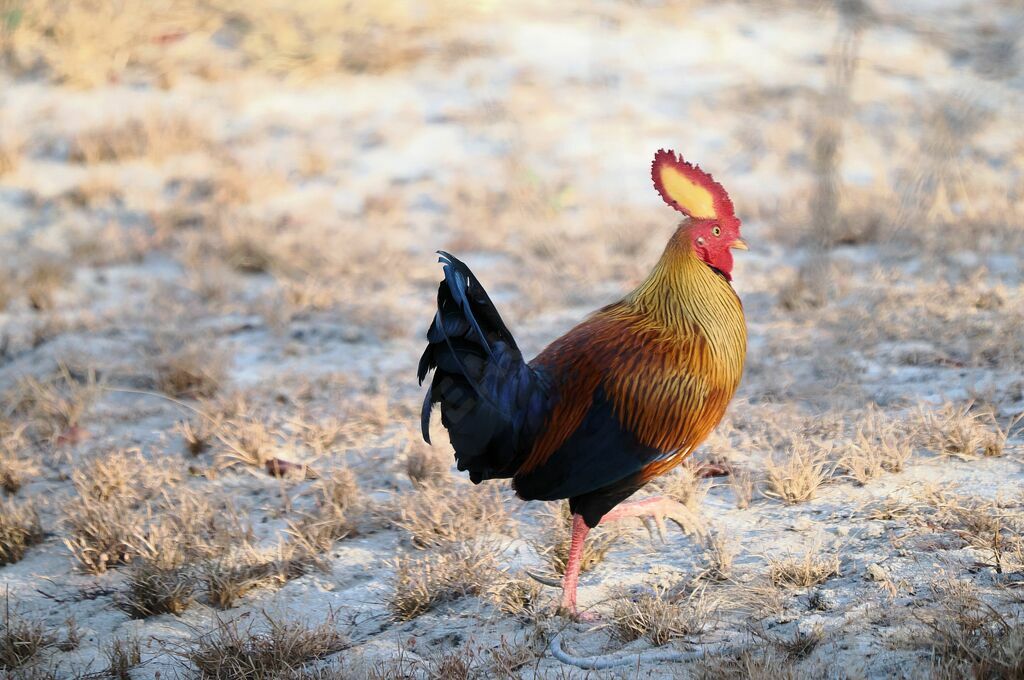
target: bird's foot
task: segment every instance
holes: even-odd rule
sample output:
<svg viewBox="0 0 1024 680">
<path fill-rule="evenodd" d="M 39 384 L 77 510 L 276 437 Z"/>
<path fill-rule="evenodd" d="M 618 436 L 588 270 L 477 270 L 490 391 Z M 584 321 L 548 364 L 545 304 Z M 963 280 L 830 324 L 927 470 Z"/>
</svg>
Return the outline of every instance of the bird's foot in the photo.
<svg viewBox="0 0 1024 680">
<path fill-rule="evenodd" d="M 563 604 L 558 607 L 556 611 L 556 615 L 564 617 L 580 623 L 599 623 L 603 618 L 596 612 L 585 610 L 580 612 L 574 605 L 568 606 Z"/>
<path fill-rule="evenodd" d="M 638 518 L 642 520 L 654 540 L 656 531 L 659 538 L 664 542 L 666 533 L 666 520 L 674 523 L 685 533 L 703 537 L 705 530 L 704 522 L 697 513 L 678 501 L 663 497 L 652 497 L 652 498 L 620 504 L 602 518 L 601 523 L 613 522 L 628 518 Z"/>
<path fill-rule="evenodd" d="M 693 466 L 692 470 L 695 476 L 699 478 L 710 478 L 728 476 L 731 474 L 731 468 L 723 464 L 705 462 Z"/>
</svg>

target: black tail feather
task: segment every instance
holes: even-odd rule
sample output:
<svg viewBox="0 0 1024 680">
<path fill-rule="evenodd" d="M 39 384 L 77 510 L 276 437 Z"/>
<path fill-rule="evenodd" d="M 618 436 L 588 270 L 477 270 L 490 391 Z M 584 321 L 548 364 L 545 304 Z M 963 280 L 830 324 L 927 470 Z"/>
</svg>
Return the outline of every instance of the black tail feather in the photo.
<svg viewBox="0 0 1024 680">
<path fill-rule="evenodd" d="M 542 404 L 546 401 L 530 394 L 541 388 L 485 290 L 466 265 L 450 254 L 439 250 L 445 276 L 439 287 L 437 311 L 427 333 L 428 344 L 419 362 L 418 377 L 421 385 L 431 370 L 435 372 L 421 411 L 421 429 L 425 441 L 430 442 L 429 423 L 433 403 L 440 403 L 443 423 L 449 434 L 460 470 L 468 470 L 474 483 L 489 478 L 511 476 L 523 448 L 524 424 L 536 422 L 536 417 L 528 418 L 521 404 Z"/>
</svg>

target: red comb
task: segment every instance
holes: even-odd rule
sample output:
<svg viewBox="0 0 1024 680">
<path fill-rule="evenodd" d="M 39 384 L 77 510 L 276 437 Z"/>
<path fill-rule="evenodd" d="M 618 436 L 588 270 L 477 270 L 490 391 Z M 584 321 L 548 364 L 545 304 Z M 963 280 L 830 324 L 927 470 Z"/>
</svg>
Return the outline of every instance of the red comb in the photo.
<svg viewBox="0 0 1024 680">
<path fill-rule="evenodd" d="M 711 218 L 739 222 L 734 213 L 733 205 L 723 186 L 714 180 L 712 176 L 686 161 L 672 150 L 663 150 L 656 151 L 652 165 L 652 178 L 656 189 L 667 204 L 688 216 L 701 219 Z"/>
</svg>

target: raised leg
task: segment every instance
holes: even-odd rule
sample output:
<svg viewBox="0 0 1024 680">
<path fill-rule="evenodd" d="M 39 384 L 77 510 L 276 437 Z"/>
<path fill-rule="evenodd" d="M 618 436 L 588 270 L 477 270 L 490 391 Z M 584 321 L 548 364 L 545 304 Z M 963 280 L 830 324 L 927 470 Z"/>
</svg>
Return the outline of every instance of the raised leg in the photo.
<svg viewBox="0 0 1024 680">
<path fill-rule="evenodd" d="M 665 520 L 669 520 L 675 523 L 687 534 L 691 533 L 700 536 L 704 534 L 704 523 L 698 515 L 681 503 L 667 498 L 658 496 L 642 500 L 621 503 L 610 511 L 599 522 L 603 524 L 630 518 L 638 518 L 646 522 L 649 520 L 653 522 L 661 537 L 664 538 L 665 530 Z"/>
</svg>

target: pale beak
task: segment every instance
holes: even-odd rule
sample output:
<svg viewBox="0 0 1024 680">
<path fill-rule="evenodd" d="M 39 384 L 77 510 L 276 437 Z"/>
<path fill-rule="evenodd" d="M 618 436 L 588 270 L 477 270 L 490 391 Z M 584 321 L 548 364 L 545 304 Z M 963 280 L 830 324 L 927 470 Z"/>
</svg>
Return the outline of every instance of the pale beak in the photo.
<svg viewBox="0 0 1024 680">
<path fill-rule="evenodd" d="M 748 246 L 745 240 L 741 238 L 737 238 L 730 246 L 732 248 L 746 251 L 749 250 Z"/>
</svg>

